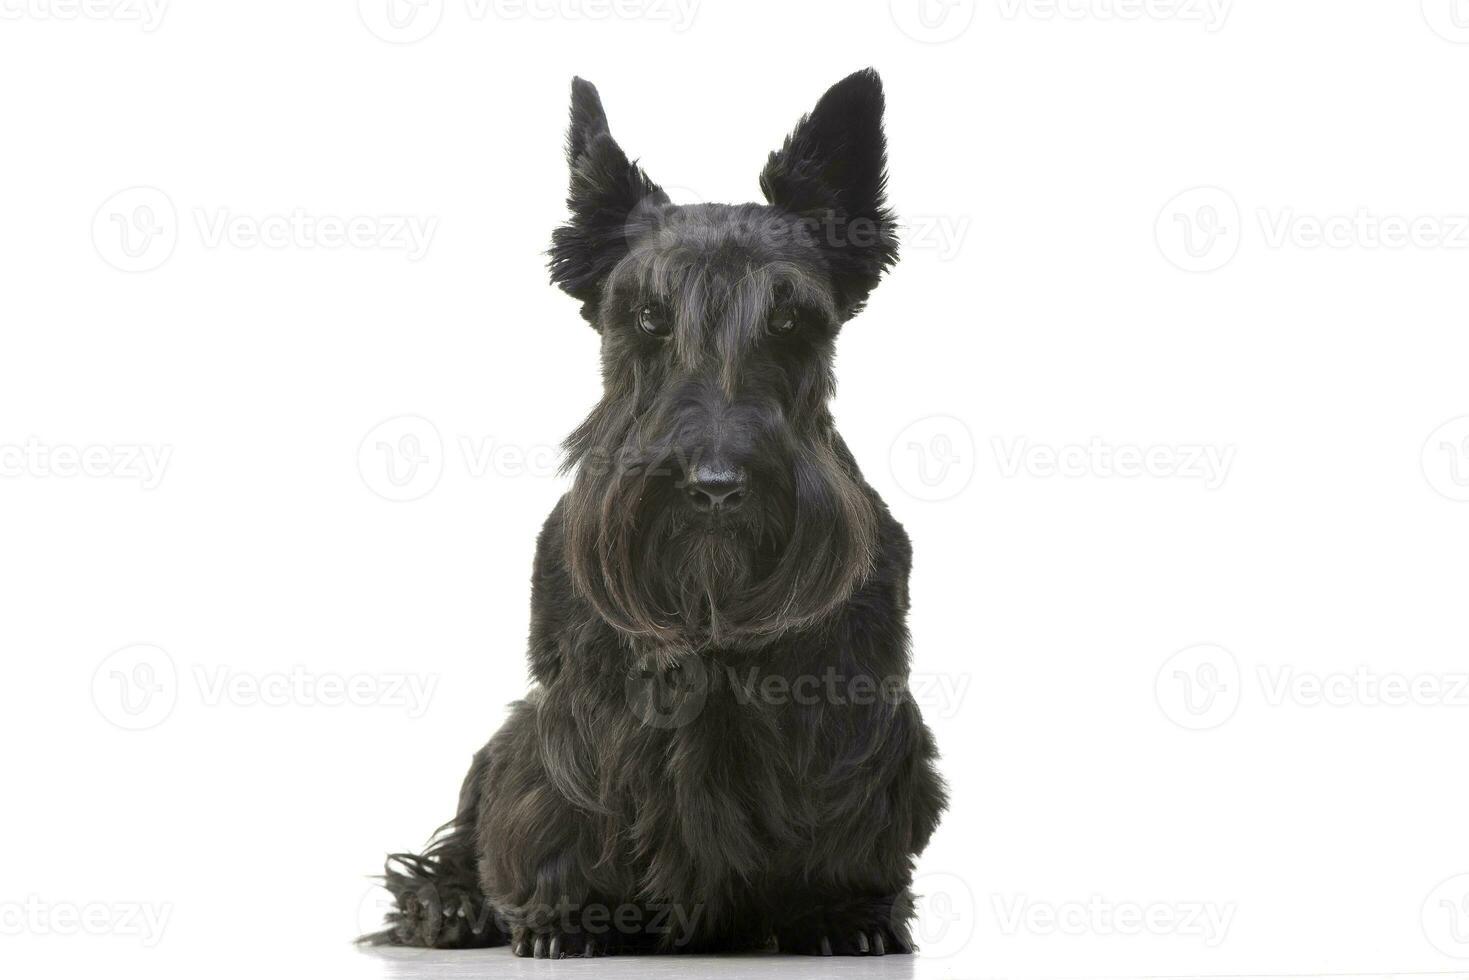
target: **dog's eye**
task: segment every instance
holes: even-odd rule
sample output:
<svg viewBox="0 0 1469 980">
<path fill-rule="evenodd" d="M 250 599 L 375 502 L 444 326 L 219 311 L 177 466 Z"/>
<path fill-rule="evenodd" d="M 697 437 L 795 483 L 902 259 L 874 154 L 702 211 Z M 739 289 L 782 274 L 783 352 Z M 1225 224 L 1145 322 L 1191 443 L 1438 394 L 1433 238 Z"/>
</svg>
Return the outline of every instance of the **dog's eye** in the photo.
<svg viewBox="0 0 1469 980">
<path fill-rule="evenodd" d="M 645 305 L 638 310 L 637 319 L 639 329 L 651 336 L 660 338 L 667 337 L 671 332 L 671 323 L 665 313 L 656 307 L 649 305 Z"/>
<path fill-rule="evenodd" d="M 794 312 L 790 310 L 780 310 L 772 315 L 769 322 L 769 328 L 772 333 L 778 335 L 786 335 L 792 333 L 797 325 L 797 318 Z"/>
</svg>

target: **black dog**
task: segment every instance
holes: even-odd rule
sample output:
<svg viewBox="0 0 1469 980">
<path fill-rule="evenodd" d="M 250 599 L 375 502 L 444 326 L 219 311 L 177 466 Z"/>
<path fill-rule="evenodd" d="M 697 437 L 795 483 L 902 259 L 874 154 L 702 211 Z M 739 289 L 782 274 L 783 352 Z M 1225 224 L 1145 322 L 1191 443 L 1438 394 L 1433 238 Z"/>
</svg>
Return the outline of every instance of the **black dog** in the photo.
<svg viewBox="0 0 1469 980">
<path fill-rule="evenodd" d="M 834 340 L 896 258 L 895 218 L 886 207 L 882 85 L 876 73 L 864 70 L 833 86 L 767 163 L 760 180 L 769 205 L 675 207 L 616 144 L 594 86 L 574 81 L 568 147 L 571 221 L 554 233 L 551 274 L 601 335 L 604 397 L 566 443 L 576 481 L 543 526 L 534 567 L 529 659 L 536 686 L 476 757 L 462 788 L 458 814 L 420 855 L 391 855 L 385 880 L 398 905 L 372 942 L 443 947 L 509 945 L 521 957 L 761 948 L 830 955 L 910 952 L 911 870 L 946 804 L 931 737 L 907 688 L 909 542 L 836 433 L 829 410 Z"/>
</svg>

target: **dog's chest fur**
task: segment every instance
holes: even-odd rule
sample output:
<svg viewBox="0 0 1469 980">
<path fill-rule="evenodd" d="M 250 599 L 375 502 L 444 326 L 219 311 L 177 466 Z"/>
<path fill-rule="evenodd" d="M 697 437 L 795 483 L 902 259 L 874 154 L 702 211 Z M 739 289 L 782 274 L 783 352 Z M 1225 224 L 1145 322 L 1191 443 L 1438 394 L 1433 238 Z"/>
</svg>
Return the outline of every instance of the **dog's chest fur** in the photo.
<svg viewBox="0 0 1469 980">
<path fill-rule="evenodd" d="M 542 710 L 579 720 L 574 738 L 563 733 L 540 747 L 556 785 L 598 826 L 597 838 L 617 844 L 605 863 L 608 890 L 626 888 L 630 878 L 636 892 L 654 901 L 693 901 L 732 908 L 776 879 L 800 875 L 802 867 L 829 864 L 833 838 L 856 813 L 880 820 L 888 813 L 888 800 L 861 797 L 887 781 L 879 776 L 904 758 L 907 726 L 917 715 L 901 682 L 906 675 L 905 588 L 908 552 L 901 529 L 888 517 L 882 557 L 869 581 L 829 623 L 753 651 L 707 651 L 682 657 L 676 666 L 659 666 L 656 657 L 639 657 L 573 595 L 557 557 L 560 521 L 554 512 L 542 535 L 537 561 L 531 650 Z"/>
</svg>

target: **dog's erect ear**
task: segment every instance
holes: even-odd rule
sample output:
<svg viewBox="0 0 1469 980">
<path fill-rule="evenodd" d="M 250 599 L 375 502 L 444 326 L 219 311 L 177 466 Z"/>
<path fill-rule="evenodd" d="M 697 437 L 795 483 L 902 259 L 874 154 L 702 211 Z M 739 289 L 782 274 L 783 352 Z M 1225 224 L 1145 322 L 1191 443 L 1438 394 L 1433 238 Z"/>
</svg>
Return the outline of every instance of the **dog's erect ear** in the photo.
<svg viewBox="0 0 1469 980">
<path fill-rule="evenodd" d="M 880 77 L 873 69 L 854 73 L 830 88 L 779 149 L 772 153 L 761 175 L 761 186 L 768 202 L 803 217 L 827 255 L 842 303 L 849 315 L 857 311 L 885 270 L 897 259 L 896 217 L 885 207 L 886 143 L 882 125 L 884 99 Z"/>
<path fill-rule="evenodd" d="M 610 272 L 627 251 L 636 212 L 667 203 L 668 198 L 621 149 L 610 134 L 607 119 L 595 86 L 580 78 L 573 79 L 567 154 L 571 175 L 568 203 L 571 213 L 569 221 L 553 233 L 550 268 L 552 281 L 583 303 L 582 314 L 590 323 L 596 324 L 602 285 Z"/>
</svg>

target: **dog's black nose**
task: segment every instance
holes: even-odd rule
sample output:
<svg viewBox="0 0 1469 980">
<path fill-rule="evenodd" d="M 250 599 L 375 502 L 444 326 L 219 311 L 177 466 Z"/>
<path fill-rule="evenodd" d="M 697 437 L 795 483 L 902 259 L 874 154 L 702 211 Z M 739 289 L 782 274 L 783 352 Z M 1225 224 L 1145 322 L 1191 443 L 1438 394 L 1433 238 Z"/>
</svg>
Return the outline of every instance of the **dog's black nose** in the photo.
<svg viewBox="0 0 1469 980">
<path fill-rule="evenodd" d="M 740 506 L 747 494 L 747 475 L 743 468 L 719 462 L 696 465 L 687 481 L 685 489 L 695 508 L 704 511 L 731 511 Z"/>
</svg>

